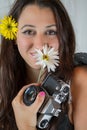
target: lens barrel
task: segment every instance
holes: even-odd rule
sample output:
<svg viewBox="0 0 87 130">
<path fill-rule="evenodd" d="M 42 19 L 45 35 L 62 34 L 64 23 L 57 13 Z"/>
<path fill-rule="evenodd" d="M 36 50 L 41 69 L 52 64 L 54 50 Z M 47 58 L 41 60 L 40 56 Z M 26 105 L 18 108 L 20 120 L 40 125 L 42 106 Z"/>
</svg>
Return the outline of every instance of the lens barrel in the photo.
<svg viewBox="0 0 87 130">
<path fill-rule="evenodd" d="M 29 87 L 24 91 L 23 98 L 23 103 L 24 101 L 25 105 L 30 106 L 35 100 L 37 96 L 37 95 L 39 92 L 40 91 L 39 88 L 33 85 Z"/>
</svg>

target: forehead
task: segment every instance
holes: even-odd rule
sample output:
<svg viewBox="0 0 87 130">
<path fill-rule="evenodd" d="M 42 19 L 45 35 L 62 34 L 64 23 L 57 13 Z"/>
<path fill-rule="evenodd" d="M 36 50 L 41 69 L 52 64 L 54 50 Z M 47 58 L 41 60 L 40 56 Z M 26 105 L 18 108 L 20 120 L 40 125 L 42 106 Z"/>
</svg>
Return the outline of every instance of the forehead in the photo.
<svg viewBox="0 0 87 130">
<path fill-rule="evenodd" d="M 21 21 L 26 21 L 24 22 L 28 21 L 33 23 L 34 21 L 34 23 L 40 21 L 38 22 L 42 22 L 42 23 L 46 21 L 47 23 L 47 21 L 50 22 L 55 22 L 55 19 L 53 11 L 52 12 L 51 8 L 47 7 L 40 7 L 36 5 L 27 5 L 22 11 L 21 13 L 18 21 L 20 22 Z"/>
</svg>

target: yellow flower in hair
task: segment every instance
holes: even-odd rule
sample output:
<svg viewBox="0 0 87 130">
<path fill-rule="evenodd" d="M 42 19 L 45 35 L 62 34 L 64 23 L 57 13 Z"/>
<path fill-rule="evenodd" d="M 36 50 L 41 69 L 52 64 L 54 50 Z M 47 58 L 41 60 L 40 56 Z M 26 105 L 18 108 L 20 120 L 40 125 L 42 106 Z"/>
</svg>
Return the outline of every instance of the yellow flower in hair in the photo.
<svg viewBox="0 0 87 130">
<path fill-rule="evenodd" d="M 16 23 L 16 22 L 13 18 L 12 20 L 12 16 L 6 16 L 1 20 L 0 21 L 0 33 L 4 38 L 5 36 L 5 40 L 6 39 L 12 40 L 16 38 L 16 35 L 18 30 L 17 25 L 18 27 L 18 23 Z"/>
</svg>

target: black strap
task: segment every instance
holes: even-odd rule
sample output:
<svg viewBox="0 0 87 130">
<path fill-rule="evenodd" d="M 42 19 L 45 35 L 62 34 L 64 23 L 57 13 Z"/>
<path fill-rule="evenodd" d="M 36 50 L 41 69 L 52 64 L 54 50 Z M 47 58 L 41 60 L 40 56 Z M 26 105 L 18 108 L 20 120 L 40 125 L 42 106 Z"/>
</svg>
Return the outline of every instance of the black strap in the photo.
<svg viewBox="0 0 87 130">
<path fill-rule="evenodd" d="M 77 52 L 79 53 L 75 53 L 74 58 L 74 66 L 78 66 L 87 65 L 87 53 L 85 52 Z"/>
</svg>

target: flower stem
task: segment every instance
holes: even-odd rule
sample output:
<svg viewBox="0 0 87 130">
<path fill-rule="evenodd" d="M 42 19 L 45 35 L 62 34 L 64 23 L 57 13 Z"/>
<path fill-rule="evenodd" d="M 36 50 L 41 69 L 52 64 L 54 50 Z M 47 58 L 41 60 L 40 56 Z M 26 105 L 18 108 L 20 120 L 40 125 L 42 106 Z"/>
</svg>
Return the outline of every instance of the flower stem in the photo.
<svg viewBox="0 0 87 130">
<path fill-rule="evenodd" d="M 38 77 L 37 83 L 40 83 L 41 77 L 43 72 L 43 68 L 42 66 Z"/>
</svg>

